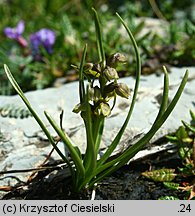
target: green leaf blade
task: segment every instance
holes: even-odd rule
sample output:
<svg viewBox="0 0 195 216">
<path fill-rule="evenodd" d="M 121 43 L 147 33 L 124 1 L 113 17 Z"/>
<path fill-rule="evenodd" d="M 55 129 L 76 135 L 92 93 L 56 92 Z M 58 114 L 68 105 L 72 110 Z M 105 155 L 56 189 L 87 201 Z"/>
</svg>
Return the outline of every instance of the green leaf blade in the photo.
<svg viewBox="0 0 195 216">
<path fill-rule="evenodd" d="M 85 170 L 83 166 L 82 161 L 77 151 L 74 147 L 73 144 L 72 144 L 70 139 L 67 134 L 60 129 L 55 122 L 47 113 L 48 112 L 44 112 L 45 115 L 51 125 L 56 132 L 62 140 L 67 147 L 71 155 L 71 157 L 74 162 L 77 169 L 77 172 L 80 173 L 83 178 L 84 178 L 85 174 Z"/>
<path fill-rule="evenodd" d="M 95 9 L 93 8 L 92 8 L 94 15 L 95 20 L 95 24 L 97 39 L 97 44 L 99 56 L 99 58 L 102 68 L 105 68 L 106 64 L 106 61 L 104 49 L 103 45 L 102 32 L 99 19 L 98 15 Z"/>
<path fill-rule="evenodd" d="M 141 73 L 141 61 L 139 52 L 137 44 L 130 30 L 118 13 L 116 13 L 116 14 L 120 20 L 127 32 L 132 43 L 136 57 L 136 80 L 134 88 L 134 91 L 130 107 L 128 113 L 128 114 L 121 128 L 111 144 L 108 148 L 104 155 L 102 157 L 98 162 L 98 166 L 100 166 L 107 160 L 118 144 L 128 124 L 132 114 L 135 104 L 139 86 L 140 79 Z"/>
<path fill-rule="evenodd" d="M 80 103 L 82 104 L 84 100 L 85 91 L 84 82 L 83 69 L 85 62 L 87 50 L 87 43 L 84 48 L 81 61 L 79 71 L 79 87 Z"/>
<path fill-rule="evenodd" d="M 25 96 L 23 92 L 17 83 L 9 69 L 7 65 L 4 65 L 5 72 L 9 80 L 13 86 L 14 88 L 21 98 L 26 105 L 29 110 L 41 128 L 47 137 L 49 141 L 62 159 L 68 164 L 70 169 L 72 169 L 71 168 L 70 164 L 68 160 L 62 153 L 58 147 L 57 147 L 53 138 L 49 132 L 46 127 L 37 114 L 31 106 L 29 102 Z M 72 170 L 71 171 L 72 173 Z"/>
</svg>

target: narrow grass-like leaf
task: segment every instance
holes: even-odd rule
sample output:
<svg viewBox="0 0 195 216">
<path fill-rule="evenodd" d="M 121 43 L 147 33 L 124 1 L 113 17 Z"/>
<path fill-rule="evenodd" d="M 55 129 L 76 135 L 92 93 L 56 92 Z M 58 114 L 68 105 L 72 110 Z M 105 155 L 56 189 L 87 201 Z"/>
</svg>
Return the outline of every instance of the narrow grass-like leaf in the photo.
<svg viewBox="0 0 195 216">
<path fill-rule="evenodd" d="M 142 42 L 148 39 L 148 38 L 151 34 L 151 32 L 147 32 L 149 33 L 145 33 L 144 35 L 137 39 L 137 44 L 142 44 L 142 46 L 145 46 L 141 43 L 144 43 Z"/>
<path fill-rule="evenodd" d="M 166 135 L 166 137 L 169 141 L 174 142 L 178 141 L 178 138 L 176 136 Z"/>
<path fill-rule="evenodd" d="M 103 43 L 101 30 L 100 23 L 97 12 L 96 11 L 93 7 L 92 9 L 94 13 L 95 21 L 96 34 L 97 38 L 97 43 L 99 58 L 102 67 L 103 69 L 106 65 L 105 53 L 104 50 Z"/>
<path fill-rule="evenodd" d="M 161 105 L 157 116 L 155 122 L 162 116 L 165 111 L 167 107 L 168 101 L 169 86 L 169 82 L 168 73 L 165 66 L 163 66 L 164 74 L 164 86 L 162 98 Z"/>
<path fill-rule="evenodd" d="M 102 134 L 103 136 L 104 124 L 104 118 L 101 118 L 98 120 L 97 127 L 93 129 L 93 130 L 95 134 L 95 130 L 97 131 L 95 137 L 94 136 L 94 141 L 96 156 L 99 152 L 99 147 L 101 142 Z"/>
<path fill-rule="evenodd" d="M 81 61 L 79 71 L 79 87 L 80 103 L 82 104 L 84 99 L 85 91 L 84 82 L 83 69 L 85 62 L 87 50 L 87 43 L 84 48 Z"/>
<path fill-rule="evenodd" d="M 95 179 L 89 184 L 93 185 L 96 182 L 115 171 L 124 165 L 138 152 L 144 147 L 159 129 L 166 120 L 170 114 L 172 112 L 180 97 L 187 81 L 188 77 L 188 72 L 187 70 L 178 89 L 173 99 L 170 103 L 166 110 L 160 118 L 156 121 L 147 134 L 136 143 L 132 146 L 126 149 L 125 152 L 112 161 L 108 162 L 100 167 L 98 167 L 94 175 L 98 175 L 96 179 Z"/>
<path fill-rule="evenodd" d="M 62 159 L 70 165 L 69 161 L 68 160 L 62 153 L 56 145 L 54 140 L 53 137 L 52 137 L 44 124 L 38 116 L 34 110 L 31 106 L 28 100 L 25 96 L 23 92 L 12 75 L 7 65 L 4 65 L 4 69 L 7 76 L 9 80 L 13 86 L 14 88 L 21 98 L 26 105 L 29 110 L 41 128 L 47 137 L 49 141 Z"/>
<path fill-rule="evenodd" d="M 82 159 L 80 157 L 78 153 L 74 147 L 70 139 L 66 133 L 60 129 L 56 123 L 47 113 L 48 112 L 44 112 L 45 115 L 51 125 L 56 132 L 67 147 L 70 153 L 72 159 L 77 169 L 77 173 L 78 171 L 84 179 L 85 174 L 85 170 L 82 163 Z"/>
<path fill-rule="evenodd" d="M 25 103 L 26 105 L 27 103 L 30 107 L 30 105 L 27 99 L 24 95 L 23 92 L 18 84 L 12 75 L 7 65 L 4 64 L 4 69 L 9 80 L 12 85 L 16 91 L 20 96 Z"/>
<path fill-rule="evenodd" d="M 178 101 L 184 88 L 187 81 L 188 76 L 188 72 L 187 70 L 178 89 L 173 99 L 170 103 L 166 110 L 163 114 L 153 125 L 147 134 L 142 138 L 135 144 L 126 150 L 127 151 L 120 156 L 119 156 L 118 160 L 121 159 L 120 166 L 124 165 L 130 159 L 140 150 L 142 149 L 144 145 L 148 143 L 149 141 L 153 136 L 166 120 L 174 108 Z M 117 159 L 116 162 L 118 162 Z M 123 162 L 126 161 L 125 163 Z"/>
<path fill-rule="evenodd" d="M 136 27 L 134 31 L 133 32 L 134 36 L 138 35 L 142 30 L 145 26 L 145 21 L 141 21 Z"/>
<path fill-rule="evenodd" d="M 154 127 L 161 127 L 162 125 L 166 120 L 170 114 L 173 110 L 177 103 L 182 93 L 187 82 L 188 76 L 188 70 L 186 70 L 186 72 L 178 89 L 174 97 L 168 106 L 166 110 L 160 118 L 153 126 Z"/>
<path fill-rule="evenodd" d="M 191 110 L 190 109 L 190 114 L 193 121 L 195 122 L 195 113 Z"/>
<path fill-rule="evenodd" d="M 195 134 L 195 127 L 192 126 L 186 122 L 182 120 L 183 125 L 188 129 Z"/>
<path fill-rule="evenodd" d="M 85 155 L 84 160 L 84 166 L 86 170 L 86 174 L 87 176 L 88 172 L 92 172 L 96 167 L 96 157 L 94 141 L 93 137 L 92 124 L 91 111 L 91 107 L 89 103 L 89 86 L 87 86 L 87 90 L 85 98 L 86 108 L 85 116 L 84 119 L 86 130 L 87 142 L 87 146 Z"/>
<path fill-rule="evenodd" d="M 111 144 L 108 148 L 104 155 L 102 157 L 98 162 L 98 166 L 102 165 L 109 157 L 116 147 L 120 140 L 126 128 L 132 114 L 136 100 L 137 95 L 139 86 L 141 71 L 141 61 L 138 49 L 137 44 L 130 30 L 118 13 L 116 14 L 125 28 L 133 45 L 136 57 L 136 80 L 134 88 L 134 92 L 129 110 L 128 114 L 121 128 Z"/>
</svg>

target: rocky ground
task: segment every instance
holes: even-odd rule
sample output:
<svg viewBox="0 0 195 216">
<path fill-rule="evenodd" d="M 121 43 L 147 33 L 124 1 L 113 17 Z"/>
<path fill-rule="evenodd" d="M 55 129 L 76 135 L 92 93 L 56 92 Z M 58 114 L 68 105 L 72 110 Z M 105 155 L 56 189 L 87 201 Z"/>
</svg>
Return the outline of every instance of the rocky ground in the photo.
<svg viewBox="0 0 195 216">
<path fill-rule="evenodd" d="M 9 104 L 16 106 L 15 111 L 19 107 L 25 107 L 18 95 L 14 96 L 0 96 L 0 107 L 1 111 L 0 122 L 0 170 L 2 171 L 30 169 L 38 167 L 44 161 L 51 149 L 51 146 L 35 121 L 32 117 L 24 118 L 9 118 L 9 112 L 2 112 L 3 107 Z M 73 107 L 79 102 L 78 95 L 78 82 L 74 82 L 57 88 L 51 88 L 25 93 L 33 107 L 41 117 L 55 137 L 56 135 L 51 129 L 42 112 L 46 110 L 55 120 L 59 122 L 59 116 L 62 109 L 64 110 L 64 117 L 63 126 L 76 145 L 84 152 L 85 148 L 85 134 L 82 120 L 79 115 L 72 113 Z M 149 76 L 142 76 L 136 105 L 131 120 L 118 148 L 130 142 L 136 135 L 146 133 L 151 126 L 158 111 L 161 99 L 163 87 L 163 76 L 153 74 Z M 189 67 L 189 78 L 185 89 L 175 109 L 167 121 L 153 139 L 147 149 L 134 157 L 142 157 L 146 154 L 150 154 L 170 147 L 169 142 L 160 146 L 158 140 L 168 133 L 174 132 L 181 124 L 181 120 L 190 121 L 189 109 L 194 110 L 195 104 L 195 67 Z M 122 99 L 118 99 L 116 107 L 113 111 L 111 116 L 107 119 L 101 148 L 106 148 L 109 144 L 114 136 L 121 126 L 128 111 L 128 107 L 131 101 L 131 97 L 130 100 Z M 4 174 L 0 175 L 0 186 L 8 185 L 13 186 L 20 181 L 25 182 L 31 173 L 27 172 L 21 172 L 12 174 Z M 170 75 L 170 100 L 173 96 L 178 87 L 186 68 L 171 68 Z M 133 91 L 134 81 L 133 77 L 121 78 L 121 81 L 127 83 Z M 49 162 L 59 160 L 59 156 L 54 151 Z M 58 144 L 63 152 L 64 147 L 62 143 Z M 6 192 L 2 192 L 2 195 Z"/>
</svg>

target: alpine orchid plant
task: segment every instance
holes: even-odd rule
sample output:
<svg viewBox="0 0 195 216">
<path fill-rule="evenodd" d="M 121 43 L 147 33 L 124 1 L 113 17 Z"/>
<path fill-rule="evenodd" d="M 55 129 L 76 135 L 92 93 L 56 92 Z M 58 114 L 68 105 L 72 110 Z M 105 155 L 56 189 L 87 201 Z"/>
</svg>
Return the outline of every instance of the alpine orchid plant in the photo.
<svg viewBox="0 0 195 216">
<path fill-rule="evenodd" d="M 100 145 L 104 129 L 104 123 L 106 119 L 110 114 L 114 108 L 117 97 L 120 96 L 125 98 L 129 97 L 130 91 L 128 86 L 122 83 L 118 82 L 119 77 L 117 71 L 117 65 L 126 61 L 125 57 L 118 53 L 106 58 L 102 38 L 102 33 L 97 12 L 93 8 L 97 39 L 97 46 L 99 57 L 99 62 L 95 63 L 87 63 L 85 62 L 87 50 L 87 44 L 84 49 L 80 65 L 81 66 L 77 67 L 79 74 L 79 89 L 80 103 L 72 110 L 75 112 L 80 114 L 83 120 L 86 130 L 86 151 L 83 156 L 75 143 L 74 143 L 63 129 L 61 125 L 59 126 L 46 111 L 44 113 L 49 122 L 68 149 L 70 157 L 68 157 L 61 152 L 53 138 L 44 124 L 30 104 L 28 100 L 20 88 L 6 65 L 3 66 L 9 80 L 28 108 L 40 126 L 50 142 L 59 155 L 67 164 L 72 175 L 73 190 L 79 191 L 85 188 L 92 188 L 94 184 L 102 180 L 105 176 L 109 175 L 124 165 L 138 152 L 144 147 L 161 127 L 171 113 L 178 101 L 187 81 L 188 75 L 187 71 L 173 99 L 168 103 L 169 82 L 168 78 L 168 74 L 164 66 L 164 85 L 162 101 L 157 117 L 149 131 L 141 138 L 132 145 L 123 150 L 120 154 L 113 158 L 110 157 L 113 152 L 120 141 L 130 119 L 135 105 L 140 80 L 141 70 L 141 60 L 136 42 L 130 30 L 118 13 L 116 14 L 119 19 L 126 30 L 134 49 L 137 64 L 136 65 L 136 79 L 130 107 L 123 124 L 104 154 L 100 156 Z M 87 84 L 83 81 L 87 79 Z M 111 102 L 113 102 L 111 107 Z"/>
</svg>

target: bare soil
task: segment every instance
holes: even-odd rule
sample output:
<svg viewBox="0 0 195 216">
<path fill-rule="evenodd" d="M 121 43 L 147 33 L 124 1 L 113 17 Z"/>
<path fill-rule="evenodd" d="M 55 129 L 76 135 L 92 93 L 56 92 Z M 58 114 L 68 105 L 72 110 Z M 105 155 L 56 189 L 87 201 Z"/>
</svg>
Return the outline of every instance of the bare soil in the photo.
<svg viewBox="0 0 195 216">
<path fill-rule="evenodd" d="M 164 152 L 145 159 L 130 163 L 108 177 L 107 177 L 95 187 L 95 199 L 100 200 L 156 200 L 163 196 L 176 196 L 180 199 L 185 199 L 186 193 L 184 192 L 172 190 L 164 187 L 162 183 L 149 180 L 142 176 L 141 173 L 145 171 L 158 169 L 161 168 L 172 168 L 177 169 L 182 166 L 178 157 L 177 153 L 171 154 Z M 91 191 L 87 190 L 83 191 L 80 193 L 74 193 L 71 189 L 71 178 L 67 172 L 67 168 L 62 166 L 60 169 L 50 169 L 38 172 L 38 173 L 31 181 L 24 183 L 19 184 L 5 195 L 2 199 L 9 199 L 54 200 L 75 200 L 73 199 L 82 200 L 87 200 L 91 199 Z M 62 161 L 55 161 L 57 162 L 47 165 L 54 165 L 62 163 Z M 178 182 L 182 181 L 181 177 L 177 177 L 174 181 Z"/>
</svg>

